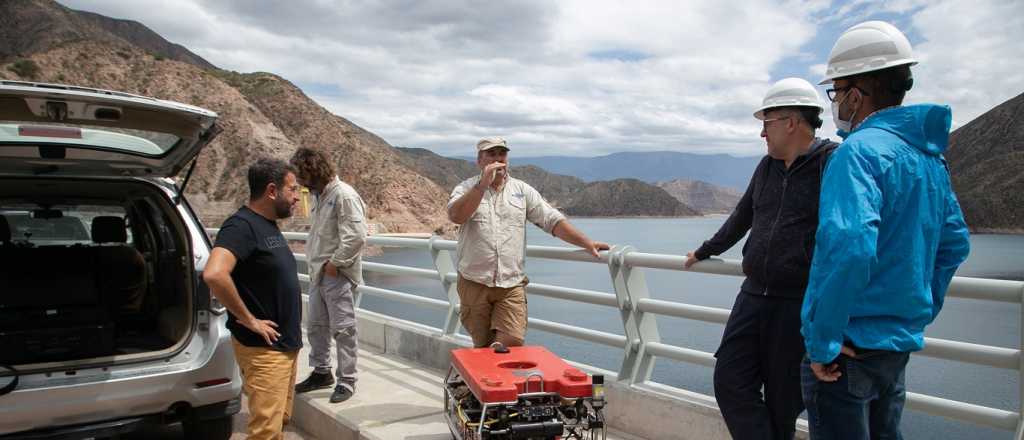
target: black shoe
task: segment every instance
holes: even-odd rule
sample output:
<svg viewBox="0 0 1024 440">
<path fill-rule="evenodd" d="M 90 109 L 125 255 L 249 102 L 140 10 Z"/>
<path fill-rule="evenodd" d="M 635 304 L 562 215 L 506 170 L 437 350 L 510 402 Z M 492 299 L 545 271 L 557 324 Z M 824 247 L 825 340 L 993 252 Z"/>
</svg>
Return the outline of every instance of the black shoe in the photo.
<svg viewBox="0 0 1024 440">
<path fill-rule="evenodd" d="M 295 385 L 295 392 L 300 394 L 319 389 L 330 388 L 335 382 L 332 373 L 318 373 L 313 371 L 307 379 Z"/>
<path fill-rule="evenodd" d="M 354 395 L 354 391 L 343 385 L 340 384 L 335 387 L 334 391 L 330 397 L 329 402 L 332 403 L 338 403 L 346 401 Z"/>
</svg>

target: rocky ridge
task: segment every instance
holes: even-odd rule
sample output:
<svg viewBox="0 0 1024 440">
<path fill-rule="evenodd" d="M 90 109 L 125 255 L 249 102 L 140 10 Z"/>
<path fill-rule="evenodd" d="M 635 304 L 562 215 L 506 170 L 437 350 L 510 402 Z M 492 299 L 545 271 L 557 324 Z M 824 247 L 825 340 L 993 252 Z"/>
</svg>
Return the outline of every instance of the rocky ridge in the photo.
<svg viewBox="0 0 1024 440">
<path fill-rule="evenodd" d="M 519 166 L 512 165 L 509 170 L 510 175 L 522 180 L 534 187 L 550 203 L 569 215 L 601 217 L 634 216 L 694 216 L 702 213 L 677 200 L 664 190 L 636 179 L 619 179 L 586 183 L 579 178 L 551 173 L 533 165 Z M 405 164 L 449 191 L 460 182 L 479 173 L 478 168 L 467 160 L 442 157 L 426 149 L 412 148 L 398 148 Z M 509 162 L 515 163 L 514 156 Z"/>
<path fill-rule="evenodd" d="M 950 145 L 945 154 L 951 173 L 951 179 L 967 223 L 973 231 L 1024 234 L 1024 172 L 1024 122 L 1024 94 L 1020 94 L 994 108 L 954 131 L 950 138 Z"/>
<path fill-rule="evenodd" d="M 675 179 L 670 181 L 657 183 L 657 186 L 663 189 L 682 203 L 706 214 L 731 212 L 742 197 L 742 193 L 734 189 L 720 186 L 698 180 Z"/>
</svg>

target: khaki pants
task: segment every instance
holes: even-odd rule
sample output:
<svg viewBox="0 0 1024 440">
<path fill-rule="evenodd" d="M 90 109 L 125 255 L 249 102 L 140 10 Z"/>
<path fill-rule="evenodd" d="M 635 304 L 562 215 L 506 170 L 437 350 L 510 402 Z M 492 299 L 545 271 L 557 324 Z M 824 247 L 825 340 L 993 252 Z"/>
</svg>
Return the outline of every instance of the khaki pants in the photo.
<svg viewBox="0 0 1024 440">
<path fill-rule="evenodd" d="M 247 429 L 249 440 L 283 440 L 283 426 L 289 422 L 292 412 L 297 366 L 298 351 L 288 352 L 281 352 L 262 347 L 249 347 L 241 344 L 232 337 L 236 360 L 239 366 L 243 383 L 243 391 L 248 399 L 250 416 Z"/>
<path fill-rule="evenodd" d="M 494 331 L 501 332 L 513 341 L 511 345 L 523 345 L 527 327 L 527 305 L 525 289 L 529 279 L 525 279 L 519 285 L 509 288 L 491 287 L 458 277 L 457 290 L 460 300 L 460 320 L 464 329 L 468 332 L 472 339 L 475 347 L 486 347 L 495 341 Z"/>
</svg>

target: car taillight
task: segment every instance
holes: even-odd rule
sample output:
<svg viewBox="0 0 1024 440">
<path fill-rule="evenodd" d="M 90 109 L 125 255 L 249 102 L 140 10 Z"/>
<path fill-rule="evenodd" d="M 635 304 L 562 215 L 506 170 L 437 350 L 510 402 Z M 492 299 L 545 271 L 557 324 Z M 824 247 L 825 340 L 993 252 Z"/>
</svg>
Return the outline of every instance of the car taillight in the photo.
<svg viewBox="0 0 1024 440">
<path fill-rule="evenodd" d="M 223 384 L 232 382 L 230 378 L 220 378 L 218 379 L 209 380 L 196 383 L 196 388 L 203 388 Z"/>
</svg>

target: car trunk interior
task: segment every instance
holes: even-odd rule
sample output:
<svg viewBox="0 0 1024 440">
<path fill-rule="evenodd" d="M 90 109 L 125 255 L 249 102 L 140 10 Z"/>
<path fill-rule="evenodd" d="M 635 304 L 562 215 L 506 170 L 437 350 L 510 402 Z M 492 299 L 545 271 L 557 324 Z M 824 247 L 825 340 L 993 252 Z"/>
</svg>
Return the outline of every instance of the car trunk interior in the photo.
<svg viewBox="0 0 1024 440">
<path fill-rule="evenodd" d="M 187 230 L 167 195 L 154 184 L 143 180 L 106 179 L 0 178 L 0 317 L 0 364 L 12 365 L 28 371 L 133 362 L 174 354 L 188 341 L 193 327 L 194 276 Z"/>
</svg>

